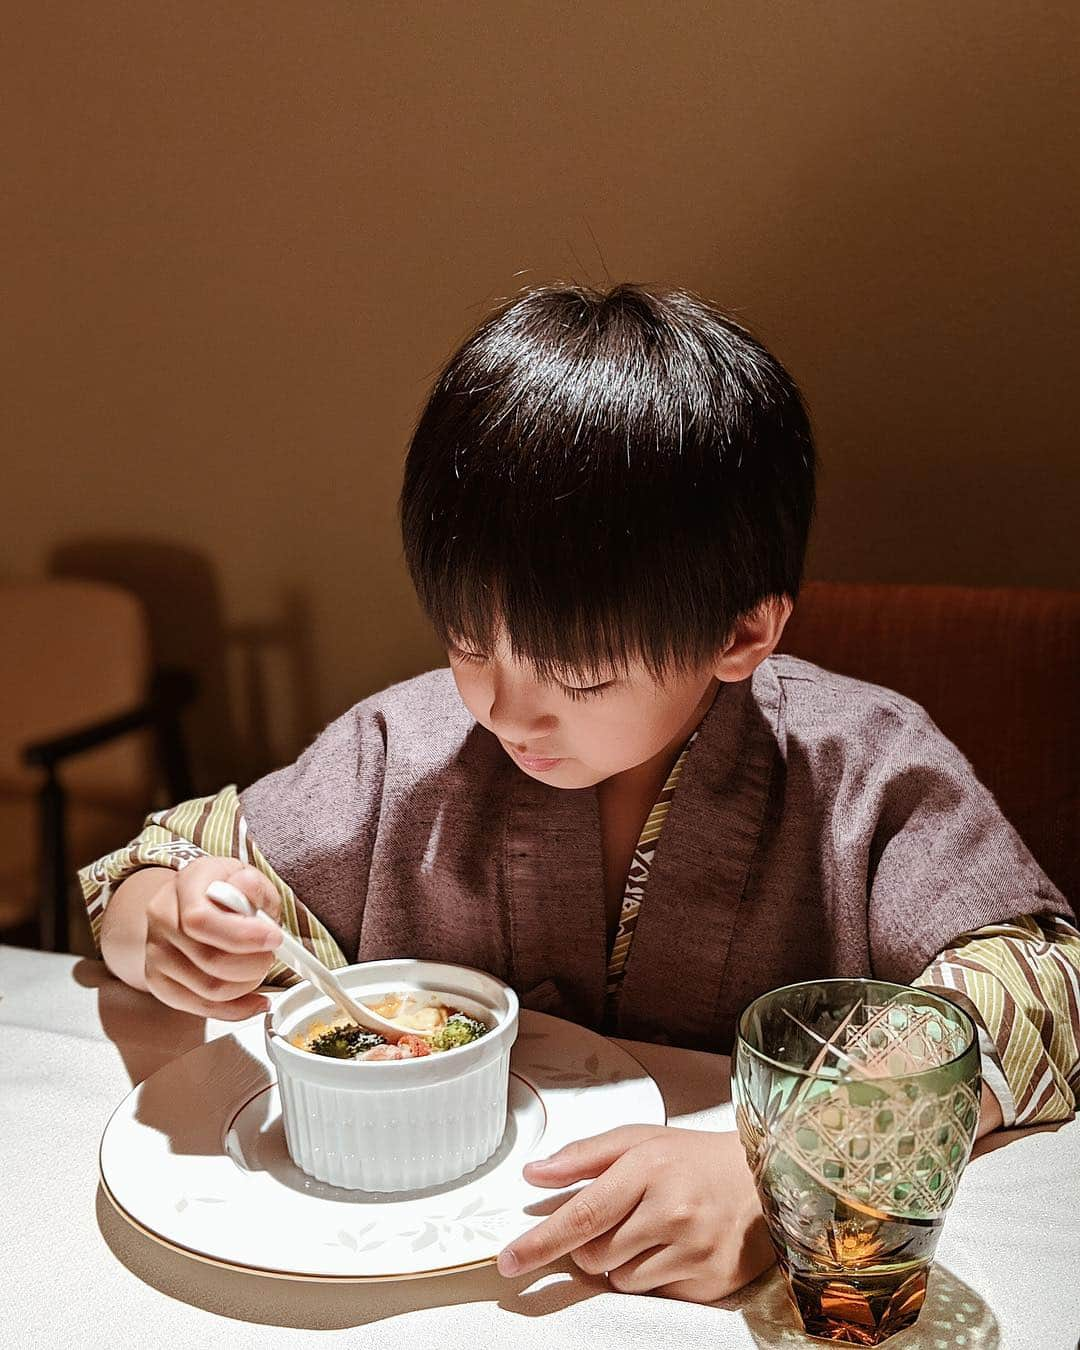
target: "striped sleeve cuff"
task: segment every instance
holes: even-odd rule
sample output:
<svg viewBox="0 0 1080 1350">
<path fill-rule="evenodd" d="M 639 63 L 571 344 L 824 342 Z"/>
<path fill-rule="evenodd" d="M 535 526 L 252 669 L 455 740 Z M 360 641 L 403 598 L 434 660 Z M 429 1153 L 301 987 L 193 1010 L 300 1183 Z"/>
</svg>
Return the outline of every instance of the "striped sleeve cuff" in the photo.
<svg viewBox="0 0 1080 1350">
<path fill-rule="evenodd" d="M 1005 1125 L 1024 1126 L 1063 1120 L 1073 1115 L 1080 1090 L 1080 932 L 1058 916 L 1025 916 L 1006 923 L 992 925 L 961 936 L 950 948 L 940 954 L 914 983 L 917 987 L 931 988 L 962 1003 L 981 1025 L 984 1078 L 1000 1103 Z"/>
<path fill-rule="evenodd" d="M 139 835 L 128 844 L 79 870 L 78 876 L 95 944 L 100 951 L 100 931 L 105 910 L 115 889 L 131 874 L 145 867 L 168 867 L 178 871 L 195 859 L 207 856 L 234 858 L 257 869 L 272 882 L 282 901 L 281 925 L 332 969 L 349 963 L 331 934 L 274 870 L 250 836 L 235 787 L 230 785 L 215 795 L 188 801 L 150 815 Z M 301 978 L 280 962 L 275 962 L 264 983 L 286 987 Z"/>
<path fill-rule="evenodd" d="M 996 1046 L 985 1027 L 979 1023 L 976 1015 L 976 1023 L 981 1055 L 981 1072 L 983 1080 L 996 1099 L 1001 1110 L 1003 1128 L 1008 1128 L 1014 1125 L 1016 1120 L 1016 1109 L 1011 1090 L 1002 1068 Z"/>
</svg>

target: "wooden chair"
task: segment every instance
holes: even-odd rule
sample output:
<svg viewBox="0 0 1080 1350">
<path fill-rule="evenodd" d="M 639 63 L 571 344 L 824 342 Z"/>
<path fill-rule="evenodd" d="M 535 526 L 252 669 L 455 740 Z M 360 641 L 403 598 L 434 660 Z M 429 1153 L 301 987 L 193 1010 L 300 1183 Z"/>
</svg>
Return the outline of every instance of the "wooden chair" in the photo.
<svg viewBox="0 0 1080 1350">
<path fill-rule="evenodd" d="M 137 599 L 122 590 L 92 582 L 65 580 L 0 584 L 0 635 L 6 654 L 0 678 L 0 929 L 9 937 L 23 938 L 35 922 L 40 946 L 53 951 L 69 947 L 69 908 L 75 869 L 136 833 L 146 812 L 158 804 L 162 786 L 169 802 L 193 795 L 178 712 L 192 696 L 195 681 L 187 674 L 154 670 L 145 619 Z"/>
<path fill-rule="evenodd" d="M 840 673 L 889 687 L 919 702 L 948 737 L 964 752 L 1040 863 L 1075 908 L 1080 900 L 1080 593 L 1029 589 L 980 589 L 949 586 L 818 583 L 806 584 L 785 634 L 781 649 Z"/>
</svg>

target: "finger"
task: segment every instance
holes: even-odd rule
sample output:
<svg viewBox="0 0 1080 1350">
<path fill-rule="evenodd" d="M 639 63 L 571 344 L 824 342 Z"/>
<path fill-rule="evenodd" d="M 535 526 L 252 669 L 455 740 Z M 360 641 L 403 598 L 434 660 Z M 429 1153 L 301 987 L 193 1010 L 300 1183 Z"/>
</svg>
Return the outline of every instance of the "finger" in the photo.
<svg viewBox="0 0 1080 1350">
<path fill-rule="evenodd" d="M 700 1289 L 707 1284 L 719 1290 L 720 1283 L 710 1265 L 716 1263 L 716 1253 L 711 1243 L 708 1252 L 689 1249 L 679 1246 L 659 1244 L 645 1247 L 624 1262 L 606 1267 L 609 1284 L 619 1292 L 634 1293 L 648 1293 L 692 1282 Z M 715 1292 L 710 1297 L 720 1297 L 721 1293 Z"/>
<path fill-rule="evenodd" d="M 152 961 L 154 969 L 166 977 L 187 988 L 198 997 L 214 1005 L 224 1004 L 246 996 L 262 981 L 265 970 L 255 972 L 254 977 L 243 981 L 226 980 L 209 973 L 194 963 L 179 947 L 165 943 L 148 946 L 148 958 Z M 272 963 L 272 957 L 267 955 L 262 958 L 267 971 Z"/>
<path fill-rule="evenodd" d="M 181 893 L 178 888 L 177 926 L 180 932 L 197 942 L 236 954 L 272 951 L 281 943 L 281 931 L 276 925 L 270 927 L 264 919 L 239 915 L 222 909 L 203 894 Z"/>
<path fill-rule="evenodd" d="M 679 1272 L 670 1262 L 664 1263 L 662 1258 L 672 1249 L 654 1245 L 642 1250 L 621 1264 L 608 1266 L 606 1272 L 609 1285 L 618 1292 L 631 1293 L 649 1293 L 666 1283 L 670 1283 Z"/>
<path fill-rule="evenodd" d="M 608 1171 L 576 1194 L 550 1217 L 502 1251 L 498 1259 L 498 1270 L 505 1275 L 528 1273 L 561 1257 L 608 1231 L 635 1209 L 644 1191 L 647 1179 L 634 1170 L 615 1163 Z"/>
<path fill-rule="evenodd" d="M 269 951 L 246 953 L 234 953 L 196 941 L 181 930 L 169 935 L 168 944 L 178 949 L 197 967 L 208 975 L 222 981 L 246 985 L 249 989 L 260 983 L 273 965 L 274 955 Z"/>
<path fill-rule="evenodd" d="M 748 1284 L 773 1265 L 776 1257 L 763 1219 L 758 1218 L 742 1236 L 736 1250 L 729 1249 L 723 1237 L 719 1242 L 694 1245 L 669 1246 L 630 1265 L 631 1271 L 609 1271 L 609 1282 L 622 1292 L 648 1292 L 659 1296 L 706 1304 L 725 1297 Z"/>
<path fill-rule="evenodd" d="M 604 1133 L 571 1143 L 548 1158 L 529 1163 L 523 1170 L 524 1178 L 533 1185 L 558 1187 L 599 1176 L 630 1148 L 665 1131 L 665 1127 L 639 1124 L 618 1127 Z"/>
<path fill-rule="evenodd" d="M 626 1219 L 599 1237 L 585 1243 L 570 1253 L 572 1261 L 586 1274 L 599 1275 L 617 1269 L 657 1246 L 656 1226 L 642 1221 L 643 1203 Z"/>
<path fill-rule="evenodd" d="M 204 1018 L 233 1021 L 242 1020 L 266 1011 L 269 1007 L 269 1000 L 263 996 L 252 993 L 228 1003 L 214 1003 L 201 998 L 183 985 L 160 973 L 146 976 L 151 993 L 168 1006 Z"/>
</svg>

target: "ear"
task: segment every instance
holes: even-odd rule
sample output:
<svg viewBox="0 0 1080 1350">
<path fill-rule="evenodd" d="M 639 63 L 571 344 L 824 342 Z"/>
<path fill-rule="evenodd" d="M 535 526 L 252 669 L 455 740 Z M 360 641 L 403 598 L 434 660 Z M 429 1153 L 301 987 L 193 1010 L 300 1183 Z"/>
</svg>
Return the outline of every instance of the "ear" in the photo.
<svg viewBox="0 0 1080 1350">
<path fill-rule="evenodd" d="M 793 607 L 791 597 L 775 596 L 768 599 L 755 609 L 738 620 L 728 642 L 715 659 L 714 672 L 717 679 L 724 682 L 737 682 L 750 677 L 759 664 L 772 654 L 780 639 Z"/>
</svg>

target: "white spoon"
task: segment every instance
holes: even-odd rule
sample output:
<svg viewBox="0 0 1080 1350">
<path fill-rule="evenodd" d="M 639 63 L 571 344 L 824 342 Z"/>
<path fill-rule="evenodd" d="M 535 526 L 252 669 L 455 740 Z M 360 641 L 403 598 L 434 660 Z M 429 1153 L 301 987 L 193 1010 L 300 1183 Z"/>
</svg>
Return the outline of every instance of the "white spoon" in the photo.
<svg viewBox="0 0 1080 1350">
<path fill-rule="evenodd" d="M 331 970 L 289 933 L 282 928 L 282 941 L 273 954 L 280 960 L 307 980 L 333 1001 L 354 1024 L 378 1033 L 391 1043 L 395 1043 L 410 1030 L 383 1017 L 365 1005 L 354 1001 Z M 257 917 L 271 927 L 274 922 L 264 911 L 257 909 L 239 889 L 227 881 L 217 880 L 208 884 L 206 896 L 222 907 L 239 914 Z"/>
</svg>

